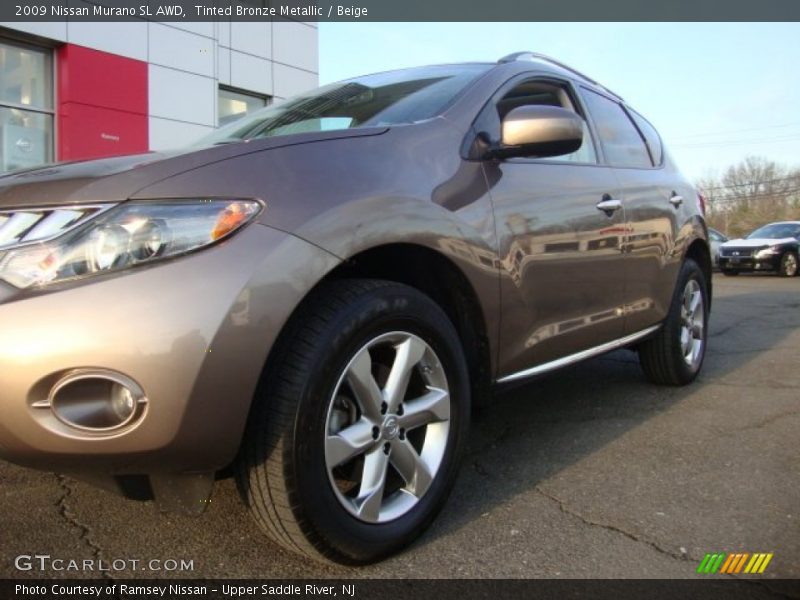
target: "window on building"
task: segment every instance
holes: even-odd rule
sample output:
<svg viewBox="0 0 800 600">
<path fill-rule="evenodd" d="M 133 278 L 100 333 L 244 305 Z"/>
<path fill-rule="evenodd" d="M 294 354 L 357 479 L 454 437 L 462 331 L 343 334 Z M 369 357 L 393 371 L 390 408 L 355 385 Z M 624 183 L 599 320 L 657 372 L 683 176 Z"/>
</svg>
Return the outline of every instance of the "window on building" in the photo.
<svg viewBox="0 0 800 600">
<path fill-rule="evenodd" d="M 50 51 L 0 39 L 0 172 L 23 168 L 35 167 L 53 160 L 53 122 L 54 118 L 52 57 Z"/>
<path fill-rule="evenodd" d="M 229 123 L 267 105 L 269 99 L 265 96 L 228 88 L 222 87 L 219 90 L 218 113 L 218 125 L 221 126 Z"/>
<path fill-rule="evenodd" d="M 620 104 L 604 96 L 589 90 L 584 90 L 584 97 L 594 121 L 607 159 L 610 164 L 621 167 L 651 167 L 652 165 L 649 152 L 641 135 Z"/>
</svg>

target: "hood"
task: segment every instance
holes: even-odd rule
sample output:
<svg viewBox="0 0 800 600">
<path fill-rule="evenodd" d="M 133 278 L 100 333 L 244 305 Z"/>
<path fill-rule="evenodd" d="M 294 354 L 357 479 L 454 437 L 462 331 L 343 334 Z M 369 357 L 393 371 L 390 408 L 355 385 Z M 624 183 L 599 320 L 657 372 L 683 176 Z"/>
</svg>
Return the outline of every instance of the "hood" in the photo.
<svg viewBox="0 0 800 600">
<path fill-rule="evenodd" d="M 86 161 L 53 164 L 34 169 L 9 173 L 0 177 L 0 209 L 56 205 L 89 204 L 125 201 L 142 189 L 173 176 L 217 162 L 252 153 L 278 148 L 344 138 L 378 135 L 387 131 L 387 128 L 365 128 L 334 131 L 305 133 L 238 142 L 208 147 L 191 147 L 179 150 L 141 154 Z"/>
<path fill-rule="evenodd" d="M 730 240 L 721 245 L 724 247 L 728 247 L 749 248 L 769 246 L 790 243 L 796 243 L 799 241 L 792 237 L 778 239 L 766 238 L 738 239 Z"/>
</svg>

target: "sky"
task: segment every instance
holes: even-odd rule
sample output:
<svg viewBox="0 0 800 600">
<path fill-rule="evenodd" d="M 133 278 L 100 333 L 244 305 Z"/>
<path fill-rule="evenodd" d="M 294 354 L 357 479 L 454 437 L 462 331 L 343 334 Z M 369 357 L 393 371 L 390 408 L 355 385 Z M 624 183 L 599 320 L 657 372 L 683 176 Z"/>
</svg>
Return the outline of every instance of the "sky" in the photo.
<svg viewBox="0 0 800 600">
<path fill-rule="evenodd" d="M 748 155 L 762 156 L 790 166 L 800 167 L 800 23 L 353 23 L 320 23 L 320 84 L 368 73 L 425 64 L 476 61 L 494 61 L 509 53 L 526 50 L 547 54 L 583 72 L 621 96 L 656 126 L 673 158 L 691 180 L 719 174 Z"/>
</svg>

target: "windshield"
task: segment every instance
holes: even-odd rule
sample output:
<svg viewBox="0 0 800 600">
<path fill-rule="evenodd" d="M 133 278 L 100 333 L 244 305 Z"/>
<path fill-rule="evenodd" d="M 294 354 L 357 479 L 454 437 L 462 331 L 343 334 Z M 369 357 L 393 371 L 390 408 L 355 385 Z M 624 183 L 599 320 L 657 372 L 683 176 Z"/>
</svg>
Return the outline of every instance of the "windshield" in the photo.
<svg viewBox="0 0 800 600">
<path fill-rule="evenodd" d="M 792 238 L 800 239 L 800 223 L 773 223 L 757 229 L 748 235 L 746 239 L 754 239 L 758 238 L 775 239 Z"/>
<path fill-rule="evenodd" d="M 492 65 L 466 64 L 412 68 L 361 77 L 328 85 L 260 110 L 221 128 L 198 141 L 197 145 L 209 145 L 308 132 L 337 130 L 361 127 L 386 126 L 416 122 L 438 116 L 466 86 L 489 69 Z"/>
</svg>

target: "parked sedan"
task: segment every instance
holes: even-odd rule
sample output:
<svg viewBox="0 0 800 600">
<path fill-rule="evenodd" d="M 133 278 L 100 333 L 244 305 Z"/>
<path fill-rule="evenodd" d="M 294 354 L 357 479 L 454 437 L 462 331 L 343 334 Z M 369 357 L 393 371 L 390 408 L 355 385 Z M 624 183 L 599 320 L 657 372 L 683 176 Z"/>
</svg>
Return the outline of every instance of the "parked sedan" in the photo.
<svg viewBox="0 0 800 600">
<path fill-rule="evenodd" d="M 775 222 L 760 227 L 742 239 L 730 240 L 720 246 L 719 267 L 724 275 L 735 276 L 742 272 L 764 271 L 775 272 L 782 277 L 792 277 L 798 274 L 798 257 L 800 253 L 800 221 Z"/>
<path fill-rule="evenodd" d="M 719 249 L 722 244 L 728 241 L 727 237 L 716 229 L 710 228 L 709 227 L 708 232 L 710 244 L 710 248 L 714 269 L 719 269 Z"/>
<path fill-rule="evenodd" d="M 472 404 L 490 400 L 492 390 L 623 346 L 638 350 L 645 376 L 658 385 L 684 385 L 694 381 L 704 362 L 711 297 L 711 262 L 701 199 L 665 153 L 656 130 L 616 94 L 555 60 L 524 52 L 491 63 L 422 67 L 361 77 L 322 88 L 230 123 L 196 146 L 173 152 L 50 166 L 0 177 L 0 457 L 33 467 L 68 473 L 138 499 L 153 499 L 164 507 L 200 513 L 207 504 L 217 472 L 233 466 L 243 498 L 266 535 L 287 549 L 317 558 L 356 564 L 377 560 L 412 542 L 433 520 L 452 489 L 466 445 Z"/>
</svg>

